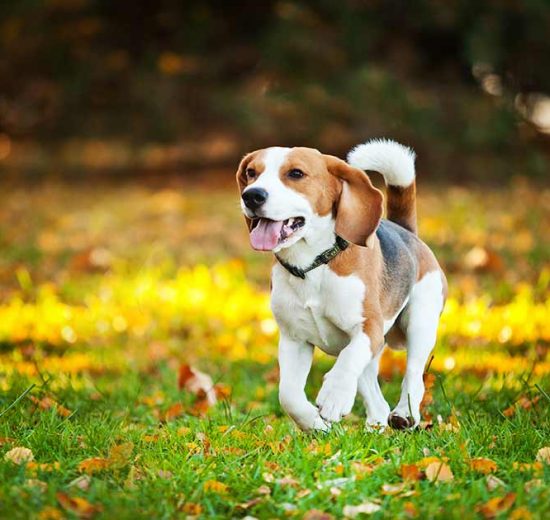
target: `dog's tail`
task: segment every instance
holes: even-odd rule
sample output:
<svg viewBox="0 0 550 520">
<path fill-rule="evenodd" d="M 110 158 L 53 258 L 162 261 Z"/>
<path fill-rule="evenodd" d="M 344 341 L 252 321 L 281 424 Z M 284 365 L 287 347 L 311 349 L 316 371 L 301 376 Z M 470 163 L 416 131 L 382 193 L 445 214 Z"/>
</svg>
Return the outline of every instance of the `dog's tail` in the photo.
<svg viewBox="0 0 550 520">
<path fill-rule="evenodd" d="M 350 151 L 347 158 L 349 165 L 364 170 L 376 171 L 382 174 L 387 186 L 387 218 L 416 234 L 417 230 L 416 205 L 415 163 L 415 154 L 413 150 L 394 141 L 383 139 L 375 139 L 359 145 Z"/>
</svg>

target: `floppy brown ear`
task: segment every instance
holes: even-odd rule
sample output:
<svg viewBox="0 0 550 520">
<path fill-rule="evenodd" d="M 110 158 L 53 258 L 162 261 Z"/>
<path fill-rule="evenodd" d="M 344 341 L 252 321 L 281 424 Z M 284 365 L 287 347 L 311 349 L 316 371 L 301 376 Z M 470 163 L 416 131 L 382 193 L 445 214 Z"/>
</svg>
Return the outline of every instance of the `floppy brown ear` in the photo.
<svg viewBox="0 0 550 520">
<path fill-rule="evenodd" d="M 243 157 L 238 167 L 236 174 L 236 179 L 240 195 L 247 186 L 246 170 L 249 164 L 253 158 L 255 152 L 251 152 Z M 252 222 L 248 217 L 244 216 L 247 226 L 250 231 Z"/>
<path fill-rule="evenodd" d="M 331 174 L 343 181 L 341 194 L 337 204 L 335 230 L 338 235 L 352 243 L 363 246 L 370 245 L 370 238 L 376 230 L 381 219 L 383 211 L 383 194 L 373 186 L 365 172 L 351 166 L 339 158 L 331 156 L 325 156 L 328 170 Z"/>
</svg>

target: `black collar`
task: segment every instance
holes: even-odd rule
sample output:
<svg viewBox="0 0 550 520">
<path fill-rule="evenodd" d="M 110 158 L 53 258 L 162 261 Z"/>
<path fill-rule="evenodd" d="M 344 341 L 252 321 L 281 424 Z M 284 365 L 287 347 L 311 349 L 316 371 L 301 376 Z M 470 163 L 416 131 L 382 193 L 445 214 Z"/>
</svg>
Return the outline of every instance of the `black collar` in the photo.
<svg viewBox="0 0 550 520">
<path fill-rule="evenodd" d="M 308 267 L 302 268 L 290 264 L 282 260 L 276 253 L 275 255 L 280 264 L 289 272 L 293 275 L 302 279 L 305 279 L 306 273 L 320 266 L 329 262 L 341 252 L 345 250 L 349 246 L 349 242 L 337 235 L 336 236 L 335 244 L 330 248 L 320 253 Z"/>
</svg>

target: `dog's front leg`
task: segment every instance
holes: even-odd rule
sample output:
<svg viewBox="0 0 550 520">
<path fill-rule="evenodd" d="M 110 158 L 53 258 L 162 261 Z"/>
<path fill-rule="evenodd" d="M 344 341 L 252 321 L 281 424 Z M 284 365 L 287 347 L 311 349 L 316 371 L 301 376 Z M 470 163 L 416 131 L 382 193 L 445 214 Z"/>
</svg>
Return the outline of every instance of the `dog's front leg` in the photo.
<svg viewBox="0 0 550 520">
<path fill-rule="evenodd" d="M 326 423 L 322 420 L 316 407 L 308 401 L 305 392 L 305 387 L 308 375 L 311 368 L 313 355 L 313 346 L 306 343 L 296 342 L 282 331 L 279 343 L 279 362 L 280 372 L 279 399 L 283 408 L 303 430 L 321 430 L 325 431 L 329 429 Z"/>
<path fill-rule="evenodd" d="M 359 378 L 373 357 L 371 346 L 372 342 L 368 334 L 362 330 L 353 336 L 350 342 L 339 354 L 334 366 L 324 377 L 324 381 L 316 401 L 322 418 L 329 422 L 338 422 L 344 416 L 350 413 L 356 396 Z"/>
</svg>

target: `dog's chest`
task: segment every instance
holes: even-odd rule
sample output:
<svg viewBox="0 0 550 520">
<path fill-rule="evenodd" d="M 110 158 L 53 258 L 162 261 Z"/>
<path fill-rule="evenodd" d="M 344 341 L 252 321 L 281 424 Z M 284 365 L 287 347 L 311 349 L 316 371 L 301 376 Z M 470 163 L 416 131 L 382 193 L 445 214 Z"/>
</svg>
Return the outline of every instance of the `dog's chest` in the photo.
<svg viewBox="0 0 550 520">
<path fill-rule="evenodd" d="M 365 285 L 357 276 L 340 277 L 326 266 L 322 266 L 307 274 L 305 280 L 292 276 L 278 264 L 273 267 L 271 304 L 274 315 L 281 328 L 288 334 L 295 339 L 313 344 L 330 354 L 338 354 L 342 348 L 346 346 L 350 337 L 358 327 L 362 327 L 363 319 L 363 302 L 365 294 Z"/>
</svg>

